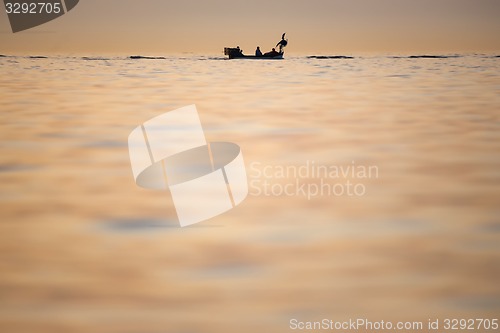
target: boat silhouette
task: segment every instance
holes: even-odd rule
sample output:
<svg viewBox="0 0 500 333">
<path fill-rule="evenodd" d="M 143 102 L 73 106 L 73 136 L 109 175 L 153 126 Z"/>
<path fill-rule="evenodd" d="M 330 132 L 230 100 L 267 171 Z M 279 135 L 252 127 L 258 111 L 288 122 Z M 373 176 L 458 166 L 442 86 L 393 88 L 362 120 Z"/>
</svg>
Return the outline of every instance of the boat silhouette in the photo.
<svg viewBox="0 0 500 333">
<path fill-rule="evenodd" d="M 228 56 L 229 59 L 252 59 L 275 60 L 280 60 L 284 59 L 284 49 L 288 44 L 288 40 L 284 38 L 286 33 L 283 33 L 281 40 L 276 44 L 276 47 L 279 47 L 279 51 L 276 51 L 273 47 L 272 51 L 259 55 L 245 55 L 239 46 L 235 47 L 224 47 L 224 54 Z"/>
</svg>

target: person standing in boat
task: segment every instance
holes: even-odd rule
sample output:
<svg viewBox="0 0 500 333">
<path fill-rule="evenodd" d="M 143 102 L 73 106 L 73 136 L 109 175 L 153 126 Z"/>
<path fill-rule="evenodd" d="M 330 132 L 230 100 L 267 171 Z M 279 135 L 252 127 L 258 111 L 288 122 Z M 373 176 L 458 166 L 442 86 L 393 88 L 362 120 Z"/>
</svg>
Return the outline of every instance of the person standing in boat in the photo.
<svg viewBox="0 0 500 333">
<path fill-rule="evenodd" d="M 287 46 L 288 42 L 288 40 L 285 40 L 285 37 L 286 33 L 283 33 L 281 41 L 279 41 L 276 45 L 276 47 L 279 47 L 279 53 L 281 53 L 283 52 L 283 48 Z"/>
<path fill-rule="evenodd" d="M 257 46 L 257 48 L 255 52 L 255 56 L 260 57 L 263 55 L 261 51 L 259 46 Z"/>
</svg>

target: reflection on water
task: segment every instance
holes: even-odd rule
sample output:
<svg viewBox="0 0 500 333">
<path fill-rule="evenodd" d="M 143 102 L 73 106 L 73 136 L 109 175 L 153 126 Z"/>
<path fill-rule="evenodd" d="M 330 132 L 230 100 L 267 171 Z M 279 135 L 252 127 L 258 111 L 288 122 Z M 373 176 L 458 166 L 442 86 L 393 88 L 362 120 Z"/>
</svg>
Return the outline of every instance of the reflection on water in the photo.
<svg viewBox="0 0 500 333">
<path fill-rule="evenodd" d="M 291 57 L 283 61 L 222 61 L 220 57 L 166 57 L 162 59 L 132 59 L 125 57 L 0 57 L 0 206 L 1 210 L 0 269 L 0 328 L 8 332 L 287 332 L 290 318 L 302 320 L 365 318 L 376 320 L 423 320 L 430 318 L 480 318 L 497 316 L 500 309 L 500 236 L 499 232 L 500 164 L 500 82 L 498 57 L 487 55 L 421 56 L 382 56 L 343 58 L 337 56 Z M 237 209 L 193 227 L 179 229 L 169 193 L 144 190 L 135 186 L 130 169 L 126 143 L 129 132 L 139 124 L 169 110 L 196 103 L 209 141 L 223 139 L 240 144 L 248 170 L 254 161 L 264 165 L 300 165 L 312 160 L 323 165 L 377 165 L 381 176 L 363 180 L 367 192 L 362 196 L 267 196 L 252 195 Z"/>
</svg>

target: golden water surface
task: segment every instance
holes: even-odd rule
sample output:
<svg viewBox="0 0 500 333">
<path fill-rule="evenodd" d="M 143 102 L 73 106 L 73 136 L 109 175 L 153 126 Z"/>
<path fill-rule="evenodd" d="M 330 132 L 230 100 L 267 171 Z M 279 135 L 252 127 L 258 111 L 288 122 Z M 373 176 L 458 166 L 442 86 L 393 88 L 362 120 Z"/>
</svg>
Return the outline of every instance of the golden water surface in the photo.
<svg viewBox="0 0 500 333">
<path fill-rule="evenodd" d="M 341 59 L 312 59 L 294 56 L 282 61 L 223 60 L 216 58 L 190 56 L 151 60 L 130 60 L 125 57 L 98 58 L 64 57 L 35 58 L 21 57 L 0 57 L 0 332 L 138 332 L 290 332 L 289 320 L 309 321 L 365 318 L 375 321 L 423 321 L 451 318 L 500 318 L 500 64 L 498 56 L 466 55 L 448 58 L 414 58 L 379 55 Z M 196 104 L 208 141 L 233 141 L 241 146 L 251 187 L 249 196 L 241 205 L 227 213 L 190 227 L 179 228 L 170 193 L 137 188 L 129 164 L 127 136 L 136 126 L 157 115 L 190 104 Z M 301 193 L 259 193 L 266 179 L 278 188 L 289 183 L 319 184 L 320 178 L 258 173 L 309 163 L 331 167 L 375 167 L 378 173 L 366 178 L 349 175 L 325 179 L 328 184 L 352 182 L 365 191 L 360 195 L 317 195 L 309 198 Z"/>
</svg>

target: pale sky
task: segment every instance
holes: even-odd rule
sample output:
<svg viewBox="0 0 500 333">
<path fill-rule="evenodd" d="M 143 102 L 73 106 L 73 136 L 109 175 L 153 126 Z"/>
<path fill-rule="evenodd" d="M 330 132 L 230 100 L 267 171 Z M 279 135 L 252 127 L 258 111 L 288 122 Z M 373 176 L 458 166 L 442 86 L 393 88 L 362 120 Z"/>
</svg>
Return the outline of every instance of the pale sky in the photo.
<svg viewBox="0 0 500 333">
<path fill-rule="evenodd" d="M 142 54 L 195 53 L 220 54 L 225 46 L 240 46 L 251 53 L 258 44 L 264 50 L 270 49 L 279 40 L 282 33 L 286 31 L 289 41 L 287 53 L 327 54 L 351 54 L 363 52 L 392 53 L 432 52 L 500 52 L 500 0 L 249 0 L 245 1 L 235 0 L 81 0 L 78 6 L 67 14 L 44 25 L 16 34 L 11 33 L 6 13 L 0 13 L 0 54 L 34 53 L 39 54 L 107 54 L 111 53 Z"/>
</svg>

